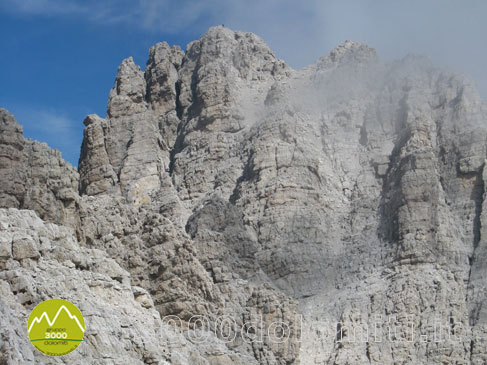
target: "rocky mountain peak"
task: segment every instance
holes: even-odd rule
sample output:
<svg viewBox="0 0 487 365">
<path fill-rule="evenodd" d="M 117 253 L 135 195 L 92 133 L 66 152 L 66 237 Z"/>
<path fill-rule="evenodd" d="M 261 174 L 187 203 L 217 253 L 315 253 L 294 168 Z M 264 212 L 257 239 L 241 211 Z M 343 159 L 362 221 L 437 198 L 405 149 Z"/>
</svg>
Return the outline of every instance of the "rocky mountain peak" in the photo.
<svg viewBox="0 0 487 365">
<path fill-rule="evenodd" d="M 69 361 L 82 363 L 115 362 L 178 364 L 381 364 L 486 363 L 487 315 L 486 311 L 487 223 L 486 203 L 487 109 L 470 81 L 413 56 L 390 64 L 379 61 L 374 48 L 347 40 L 312 66 L 297 72 L 278 60 L 263 40 L 252 34 L 215 26 L 185 50 L 161 42 L 151 48 L 144 72 L 129 58 L 123 61 L 110 94 L 107 116 L 87 115 L 78 172 L 45 145 L 25 138 L 12 115 L 0 109 L 0 204 L 0 272 L 0 315 L 0 337 L 10 339 L 0 344 L 0 362 L 31 363 L 46 360 L 24 344 L 25 317 L 35 304 L 48 297 L 64 297 L 79 303 L 88 323 L 84 343 Z M 193 316 L 204 316 L 209 324 L 196 330 L 190 321 Z M 226 333 L 211 331 L 222 326 L 221 318 L 232 321 Z M 449 336 L 438 342 L 438 323 Z M 277 323 L 285 338 L 272 338 Z M 169 315 L 180 320 L 170 326 L 163 322 Z M 205 342 L 193 341 L 197 334 L 204 334 Z M 244 341 L 247 334 L 259 341 Z"/>
<path fill-rule="evenodd" d="M 176 45 L 171 48 L 167 42 L 160 42 L 157 43 L 149 49 L 149 58 L 146 64 L 152 64 L 150 63 L 158 64 L 167 61 L 167 58 L 169 58 L 169 54 L 180 54 L 184 55 L 180 47 Z M 178 65 L 181 63 L 177 63 L 174 65 Z"/>
<path fill-rule="evenodd" d="M 136 113 L 142 111 L 144 107 L 146 92 L 146 83 L 144 78 L 144 74 L 141 70 L 139 66 L 136 65 L 131 57 L 123 60 L 118 69 L 118 73 L 115 82 L 114 88 L 110 91 L 107 112 L 107 116 L 114 117 Z"/>
<path fill-rule="evenodd" d="M 10 113 L 5 109 L 4 108 L 0 108 L 0 120 L 2 127 L 2 132 L 6 132 L 10 130 L 12 130 L 16 132 L 22 132 L 22 126 L 19 125 L 11 113 Z"/>
<path fill-rule="evenodd" d="M 177 46 L 170 47 L 166 42 L 160 42 L 149 49 L 149 58 L 147 62 L 144 76 L 147 84 L 147 98 L 153 110 L 163 116 L 168 112 L 176 110 L 179 88 L 178 82 L 179 78 L 178 73 L 185 53 Z"/>
<path fill-rule="evenodd" d="M 348 40 L 333 49 L 328 55 L 319 59 L 317 65 L 324 67 L 328 67 L 334 65 L 354 64 L 367 63 L 377 61 L 377 54 L 375 49 L 365 44 Z"/>
<path fill-rule="evenodd" d="M 237 70 L 240 78 L 249 79 L 264 77 L 266 73 L 276 74 L 283 73 L 290 68 L 283 62 L 277 59 L 266 43 L 259 37 L 252 33 L 231 30 L 222 26 L 211 27 L 198 41 L 193 42 L 188 45 L 188 58 L 197 58 L 201 66 L 213 64 L 218 64 L 226 68 L 231 67 Z"/>
</svg>

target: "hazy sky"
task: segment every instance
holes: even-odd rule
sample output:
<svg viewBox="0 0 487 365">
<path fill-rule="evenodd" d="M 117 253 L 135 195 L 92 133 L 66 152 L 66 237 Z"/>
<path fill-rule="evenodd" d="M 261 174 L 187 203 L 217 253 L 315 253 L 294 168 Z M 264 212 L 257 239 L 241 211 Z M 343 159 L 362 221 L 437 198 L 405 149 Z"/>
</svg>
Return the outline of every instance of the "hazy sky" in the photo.
<svg viewBox="0 0 487 365">
<path fill-rule="evenodd" d="M 0 106 L 12 112 L 23 126 L 25 135 L 45 142 L 61 151 L 65 159 L 77 166 L 83 126 L 82 121 L 86 114 L 96 113 L 104 117 L 109 89 L 113 86 L 117 68 L 123 58 L 133 56 L 136 62 L 144 68 L 149 47 L 156 42 L 165 40 L 172 44 L 179 44 L 184 49 L 188 42 L 201 36 L 209 26 L 221 24 L 234 29 L 254 32 L 264 38 L 278 56 L 296 69 L 310 64 L 347 39 L 364 42 L 376 48 L 381 58 L 385 60 L 401 58 L 410 52 L 426 54 L 438 63 L 471 75 L 476 82 L 483 97 L 487 97 L 487 0 L 368 0 L 342 1 L 240 0 L 176 1 L 160 0 L 0 0 L 0 41 L 2 52 L 0 59 Z"/>
</svg>

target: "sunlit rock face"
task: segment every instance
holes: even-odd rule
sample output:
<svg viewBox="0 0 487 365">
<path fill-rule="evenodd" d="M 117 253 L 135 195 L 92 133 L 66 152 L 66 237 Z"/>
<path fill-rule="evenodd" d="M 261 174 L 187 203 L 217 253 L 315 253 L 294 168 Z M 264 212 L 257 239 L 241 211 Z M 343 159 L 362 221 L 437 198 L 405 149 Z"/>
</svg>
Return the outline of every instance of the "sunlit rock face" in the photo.
<svg viewBox="0 0 487 365">
<path fill-rule="evenodd" d="M 465 76 L 438 68 L 424 57 L 412 56 L 387 64 L 367 45 L 347 41 L 305 69 L 295 71 L 275 56 L 262 39 L 254 35 L 216 26 L 183 50 L 161 42 L 151 48 L 144 72 L 129 57 L 120 65 L 105 116 L 87 115 L 78 171 L 45 145 L 24 138 L 14 116 L 0 109 L 0 205 L 0 298 L 1 324 L 0 360 L 17 363 L 275 364 L 486 364 L 487 313 L 485 309 L 487 257 L 485 202 L 487 143 L 487 111 L 472 82 Z M 78 350 L 64 359 L 43 357 L 28 344 L 23 328 L 26 316 L 35 305 L 50 297 L 64 297 L 79 305 L 91 330 Z M 55 272 L 51 281 L 42 279 Z"/>
</svg>

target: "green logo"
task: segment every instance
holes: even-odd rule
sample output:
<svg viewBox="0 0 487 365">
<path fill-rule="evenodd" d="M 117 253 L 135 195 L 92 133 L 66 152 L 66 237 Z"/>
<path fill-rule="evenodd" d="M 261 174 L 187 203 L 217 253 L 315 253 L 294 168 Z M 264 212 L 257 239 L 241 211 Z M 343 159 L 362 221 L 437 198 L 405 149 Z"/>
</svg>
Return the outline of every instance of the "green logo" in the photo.
<svg viewBox="0 0 487 365">
<path fill-rule="evenodd" d="M 83 339 L 85 328 L 84 318 L 78 308 L 68 301 L 61 299 L 50 299 L 41 303 L 34 308 L 29 317 L 27 327 L 29 338 L 32 343 L 38 350 L 47 355 L 52 356 L 60 356 L 68 354 L 78 347 Z"/>
</svg>

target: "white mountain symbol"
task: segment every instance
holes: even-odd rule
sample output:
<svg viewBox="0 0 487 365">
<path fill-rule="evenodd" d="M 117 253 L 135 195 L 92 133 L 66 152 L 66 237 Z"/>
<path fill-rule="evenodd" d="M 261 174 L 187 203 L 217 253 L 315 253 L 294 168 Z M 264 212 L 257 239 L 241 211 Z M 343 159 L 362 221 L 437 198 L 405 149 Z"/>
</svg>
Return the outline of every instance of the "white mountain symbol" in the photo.
<svg viewBox="0 0 487 365">
<path fill-rule="evenodd" d="M 31 330 L 35 323 L 40 323 L 44 317 L 47 321 L 50 327 L 51 326 L 52 327 L 56 321 L 62 310 L 66 311 L 66 312 L 71 319 L 74 319 L 77 324 L 83 333 L 84 333 L 85 330 L 81 324 L 76 316 L 77 315 L 72 315 L 68 309 L 63 305 L 62 305 L 57 312 L 53 320 L 51 321 L 47 313 L 43 312 L 39 319 L 39 317 L 35 317 L 30 326 L 28 330 L 29 334 Z"/>
</svg>

